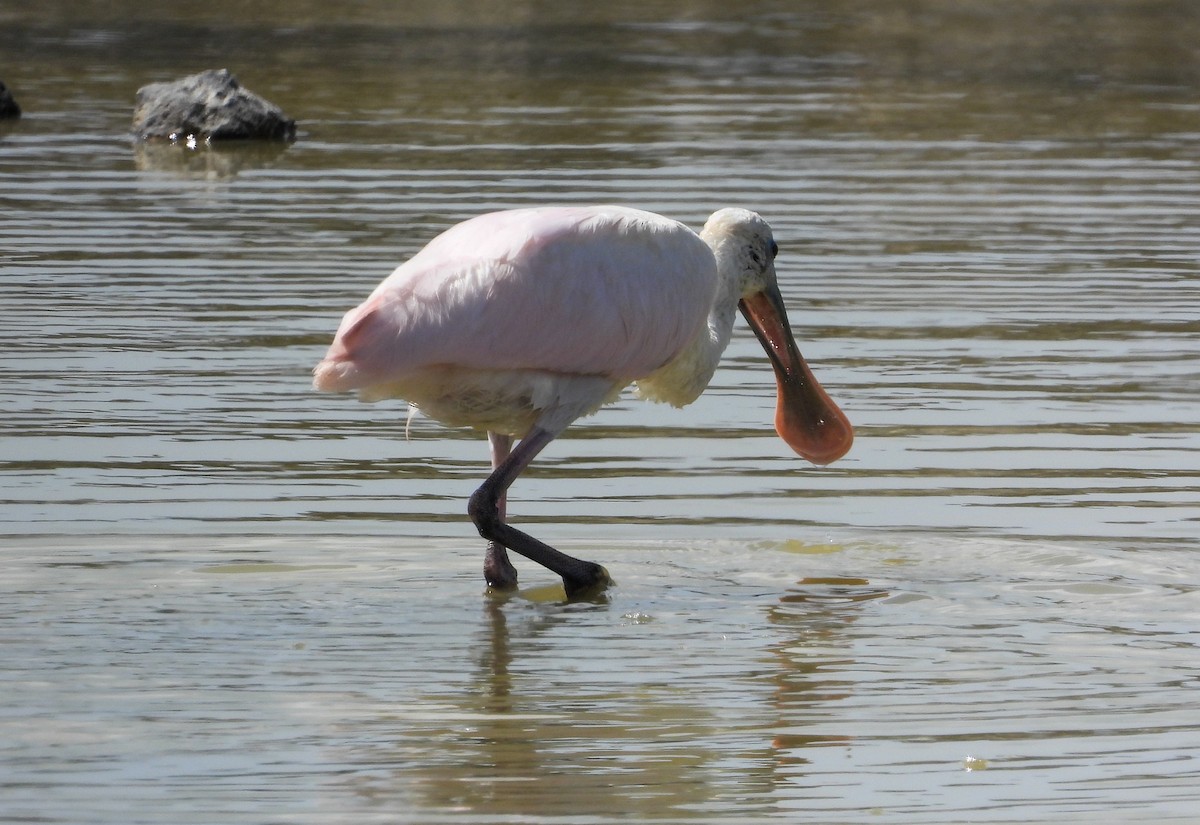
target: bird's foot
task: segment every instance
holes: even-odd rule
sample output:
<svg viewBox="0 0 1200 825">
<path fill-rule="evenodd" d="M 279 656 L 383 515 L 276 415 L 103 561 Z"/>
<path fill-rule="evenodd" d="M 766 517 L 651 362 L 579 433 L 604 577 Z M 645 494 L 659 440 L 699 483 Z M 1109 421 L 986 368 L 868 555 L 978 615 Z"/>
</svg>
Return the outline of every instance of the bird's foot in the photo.
<svg viewBox="0 0 1200 825">
<path fill-rule="evenodd" d="M 569 599 L 584 599 L 598 595 L 602 593 L 615 583 L 605 568 L 601 565 L 590 562 L 581 562 L 579 570 L 563 577 L 564 590 Z"/>
<path fill-rule="evenodd" d="M 504 547 L 494 542 L 489 542 L 484 561 L 484 578 L 489 588 L 496 590 L 508 591 L 515 590 L 518 585 L 518 576 L 517 571 L 510 561 Z"/>
</svg>

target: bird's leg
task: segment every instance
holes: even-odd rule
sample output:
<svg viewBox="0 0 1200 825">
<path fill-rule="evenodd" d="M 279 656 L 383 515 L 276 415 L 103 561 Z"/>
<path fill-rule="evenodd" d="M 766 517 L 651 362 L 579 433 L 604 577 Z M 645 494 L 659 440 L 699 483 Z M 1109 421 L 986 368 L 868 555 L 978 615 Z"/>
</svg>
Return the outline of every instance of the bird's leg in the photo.
<svg viewBox="0 0 1200 825">
<path fill-rule="evenodd" d="M 511 590 L 517 588 L 517 571 L 510 561 L 504 546 L 495 540 L 488 542 L 484 563 L 484 577 L 489 587 L 505 590 Z M 510 454 L 512 443 L 512 436 L 489 431 L 488 436 L 491 449 L 491 469 L 495 471 Z M 497 502 L 498 517 L 502 520 L 506 517 L 506 490 L 502 490 Z"/>
<path fill-rule="evenodd" d="M 491 542 L 508 548 L 551 570 L 562 577 L 567 595 L 572 596 L 609 586 L 611 580 L 606 570 L 600 565 L 571 557 L 507 524 L 504 517 L 504 505 L 507 489 L 536 456 L 557 434 L 535 426 L 471 497 L 468 511 L 480 534 Z"/>
</svg>

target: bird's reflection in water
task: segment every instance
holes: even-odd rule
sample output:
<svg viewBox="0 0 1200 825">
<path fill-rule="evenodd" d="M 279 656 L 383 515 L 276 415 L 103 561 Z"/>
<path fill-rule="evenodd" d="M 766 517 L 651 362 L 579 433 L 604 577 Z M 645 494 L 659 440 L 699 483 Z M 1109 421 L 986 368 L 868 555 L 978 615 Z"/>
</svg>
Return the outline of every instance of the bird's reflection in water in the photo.
<svg viewBox="0 0 1200 825">
<path fill-rule="evenodd" d="M 848 631 L 860 614 L 863 604 L 890 596 L 888 590 L 871 584 L 867 579 L 852 577 L 807 577 L 800 580 L 769 609 L 768 618 L 773 625 L 787 630 L 786 638 L 773 646 L 770 651 L 775 668 L 774 703 L 780 717 L 772 742 L 778 767 L 785 774 L 801 773 L 809 760 L 804 753 L 814 747 L 849 744 L 851 738 L 830 730 L 831 707 L 848 697 L 853 678 L 836 675 L 856 664 L 846 651 Z"/>
<path fill-rule="evenodd" d="M 488 643 L 481 648 L 479 672 L 490 677 L 478 679 L 478 687 L 484 707 L 489 713 L 510 714 L 513 709 L 512 680 L 509 668 L 511 661 L 510 641 L 503 604 L 508 598 L 498 594 L 489 594 L 484 607 L 488 631 L 484 634 Z"/>
<path fill-rule="evenodd" d="M 395 766 L 389 796 L 399 792 L 422 810 L 509 818 L 596 815 L 642 819 L 670 813 L 736 811 L 764 816 L 804 778 L 812 748 L 850 743 L 839 731 L 840 701 L 849 694 L 850 680 L 838 674 L 850 665 L 847 636 L 863 608 L 888 593 L 860 578 L 807 578 L 770 597 L 765 614 L 753 603 L 761 596 L 724 584 L 706 584 L 703 604 L 676 591 L 647 595 L 638 610 L 624 615 L 611 601 L 566 601 L 561 586 L 486 595 L 468 649 L 474 652 L 467 672 L 416 697 L 418 707 L 394 733 L 387 762 Z"/>
<path fill-rule="evenodd" d="M 709 661 L 679 662 L 679 640 L 661 636 L 666 623 L 639 624 L 613 615 L 596 622 L 595 611 L 610 611 L 609 603 L 530 601 L 524 591 L 512 596 L 488 594 L 477 639 L 475 668 L 462 692 L 453 699 L 460 725 L 430 735 L 445 738 L 437 763 L 425 763 L 406 776 L 427 810 L 470 811 L 500 817 L 594 815 L 645 818 L 667 811 L 704 810 L 736 784 L 729 760 L 741 758 L 724 731 L 746 720 L 729 716 L 730 694 L 742 703 L 759 702 L 743 695 L 739 679 L 711 681 Z M 641 649 L 628 643 L 631 636 L 647 644 Z"/>
</svg>

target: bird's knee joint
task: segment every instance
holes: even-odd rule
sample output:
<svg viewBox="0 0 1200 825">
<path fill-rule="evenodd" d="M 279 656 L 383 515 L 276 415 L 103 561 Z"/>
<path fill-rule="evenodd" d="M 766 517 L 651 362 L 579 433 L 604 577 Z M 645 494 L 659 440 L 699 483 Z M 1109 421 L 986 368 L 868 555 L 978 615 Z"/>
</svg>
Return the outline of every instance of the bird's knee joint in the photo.
<svg viewBox="0 0 1200 825">
<path fill-rule="evenodd" d="M 484 484 L 470 496 L 468 503 L 468 513 L 483 538 L 493 538 L 495 527 L 501 523 L 498 504 L 498 497 L 490 492 L 489 485 Z"/>
</svg>

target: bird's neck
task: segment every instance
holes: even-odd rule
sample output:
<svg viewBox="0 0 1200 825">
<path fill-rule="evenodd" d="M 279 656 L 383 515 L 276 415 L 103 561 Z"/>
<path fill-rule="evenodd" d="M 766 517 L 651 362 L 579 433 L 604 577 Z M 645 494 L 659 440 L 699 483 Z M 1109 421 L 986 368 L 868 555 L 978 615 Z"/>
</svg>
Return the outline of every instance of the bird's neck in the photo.
<svg viewBox="0 0 1200 825">
<path fill-rule="evenodd" d="M 712 243 L 717 260 L 718 278 L 718 291 L 705 326 L 677 357 L 651 375 L 637 382 L 637 390 L 642 397 L 680 407 L 695 401 L 709 384 L 731 337 L 740 297 L 740 281 L 725 250 Z"/>
</svg>

